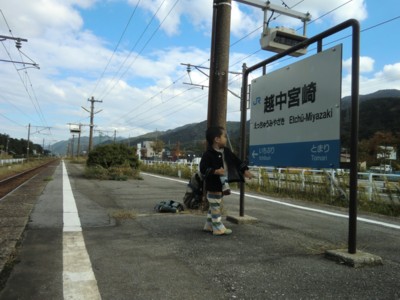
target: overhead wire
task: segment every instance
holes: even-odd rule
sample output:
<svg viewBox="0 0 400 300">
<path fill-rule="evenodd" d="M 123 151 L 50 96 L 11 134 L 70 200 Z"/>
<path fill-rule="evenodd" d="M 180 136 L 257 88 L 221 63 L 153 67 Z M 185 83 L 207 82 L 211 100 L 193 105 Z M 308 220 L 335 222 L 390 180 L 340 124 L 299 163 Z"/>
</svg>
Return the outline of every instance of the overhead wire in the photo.
<svg viewBox="0 0 400 300">
<path fill-rule="evenodd" d="M 44 115 L 32 84 L 29 74 L 26 69 L 27 68 L 24 68 L 24 72 L 27 82 L 24 82 L 24 80 L 21 75 L 15 63 L 13 61 L 13 65 L 20 79 L 29 98 L 42 124 L 48 127 L 47 122 Z M 11 36 L 14 37 L 13 33 L 4 14 L 2 10 L 0 9 L 1 14 Z M 29 57 L 18 49 L 21 61 L 22 62 L 24 67 L 26 67 L 24 63 L 24 59 L 23 56 L 24 56 L 31 60 Z M 6 48 L 3 41 L 2 42 L 4 48 L 5 48 L 6 52 L 9 57 L 11 61 L 13 60 L 11 54 Z M 28 88 L 30 87 L 32 94 L 32 96 Z"/>
<path fill-rule="evenodd" d="M 154 96 L 152 97 L 154 97 L 161 94 L 166 91 L 171 87 L 172 87 L 176 84 L 177 80 L 180 80 L 184 75 L 178 78 L 180 79 L 175 80 L 172 84 L 162 90 Z M 245 60 L 246 59 L 252 56 L 261 51 L 262 50 L 259 50 L 255 52 L 254 53 L 247 56 L 243 59 L 240 61 L 232 65 L 234 65 Z M 237 44 L 241 41 L 247 37 L 244 37 L 232 44 L 231 43 L 231 47 Z M 382 25 L 389 22 L 399 18 L 400 17 L 396 17 L 392 19 L 381 23 Z M 138 106 L 139 109 L 141 107 L 147 102 L 145 101 Z M 374 26 L 370 26 L 369 30 L 380 25 L 378 24 Z M 258 28 L 253 32 L 249 34 L 249 35 L 255 32 L 261 28 L 262 28 L 262 26 Z M 317 19 L 319 19 L 328 14 L 329 13 L 327 13 L 322 16 Z M 353 0 L 351 0 L 342 5 L 342 6 L 352 1 Z M 150 98 L 146 100 L 148 101 L 152 99 L 153 98 Z M 314 23 L 317 20 L 313 20 Z M 363 30 L 361 31 L 366 31 L 367 29 Z M 335 9 L 335 10 L 339 8 L 339 7 Z M 111 59 L 112 58 L 110 58 L 109 63 Z M 184 104 L 187 105 L 188 103 Z M 343 39 L 347 37 L 342 38 Z M 124 117 L 126 115 L 125 113 Z M 124 75 L 126 72 L 123 74 Z"/>
<path fill-rule="evenodd" d="M 185 75 L 182 75 L 179 79 L 175 80 L 172 84 L 162 90 L 155 95 L 143 102 L 138 106 L 132 109 L 128 112 L 123 115 L 123 117 L 124 117 L 132 112 L 132 111 L 137 110 L 147 102 L 163 92 L 164 91 L 175 84 L 175 83 Z M 150 107 L 149 109 L 144 112 L 141 112 L 134 116 L 130 116 L 130 119 L 132 119 L 136 117 L 137 115 L 141 115 L 154 109 L 156 108 L 154 107 Z M 244 37 L 241 40 L 245 38 L 251 34 L 259 29 L 259 27 L 252 32 L 248 34 Z M 240 40 L 229 46 L 231 47 L 235 44 L 237 44 Z M 190 90 L 192 89 L 190 88 L 183 92 Z M 176 1 L 174 5 L 175 6 L 178 1 Z M 305 0 L 301 0 L 300 2 L 304 1 Z M 169 13 L 170 13 L 172 9 L 171 9 Z M 162 25 L 161 23 L 159 27 Z M 163 104 L 166 103 L 165 101 Z M 165 19 L 164 17 L 164 19 L 163 22 Z"/>
<path fill-rule="evenodd" d="M 314 22 L 330 14 L 340 8 L 344 6 L 353 1 L 354 0 L 350 0 L 329 11 L 313 21 Z M 247 35 L 236 41 L 232 44 L 229 46 L 231 47 L 235 45 L 239 42 L 243 40 L 250 35 L 262 28 L 262 25 L 254 30 L 247 34 Z M 235 63 L 230 65 L 231 68 L 233 66 L 256 54 L 262 50 L 258 50 L 253 53 L 243 58 Z M 380 23 L 381 25 L 394 20 L 398 18 L 399 17 L 396 17 L 392 19 L 385 22 Z M 293 8 L 305 0 L 301 0 L 301 1 L 291 7 Z M 366 30 L 379 26 L 379 23 L 378 25 L 372 26 Z M 179 110 L 174 111 L 178 113 Z M 345 37 L 340 39 L 340 40 L 345 38 L 347 37 Z M 278 16 L 273 19 L 280 17 Z M 288 58 L 286 59 L 290 59 L 292 58 Z M 338 40 L 334 41 L 337 42 Z"/>
<path fill-rule="evenodd" d="M 156 94 L 141 103 L 137 106 L 133 108 L 128 112 L 123 115 L 122 118 L 128 115 L 133 111 L 137 110 L 144 105 L 149 101 L 160 95 L 166 90 L 175 85 L 177 81 L 183 78 L 186 74 L 186 73 L 184 74 L 174 81 L 168 86 Z M 180 0 L 177 0 L 172 6 L 168 13 L 167 14 L 156 29 L 137 55 L 135 59 L 130 65 L 127 69 L 128 71 L 131 66 L 136 60 L 137 58 L 143 51 L 147 45 L 151 40 L 170 14 L 175 7 L 179 1 Z M 150 107 L 146 112 L 150 110 L 154 109 L 154 107 Z M 156 13 L 153 15 L 153 19 L 154 18 L 159 9 L 158 9 Z M 120 78 L 125 74 L 126 73 L 122 74 Z"/>
<path fill-rule="evenodd" d="M 124 118 L 134 111 L 136 111 L 146 104 L 146 103 L 160 95 L 174 85 L 181 79 L 187 74 L 183 74 L 183 75 L 174 81 L 169 85 L 155 94 L 149 98 L 148 98 L 141 103 L 136 106 L 118 118 L 118 119 L 122 119 Z"/>
<path fill-rule="evenodd" d="M 162 24 L 160 24 L 150 37 L 142 48 L 139 54 L 137 54 L 133 61 L 118 78 L 116 81 L 116 78 L 131 56 L 134 50 L 144 35 L 147 31 L 153 21 L 166 0 L 163 0 L 161 4 L 159 6 L 144 30 L 143 29 L 142 33 L 134 45 L 129 52 L 129 53 L 125 59 L 120 66 L 118 70 L 110 81 L 110 85 L 107 85 L 101 94 L 100 99 L 104 99 L 116 86 L 121 79 L 127 72 L 147 45 L 151 40 Z M 179 0 L 177 0 L 174 5 L 173 7 L 176 7 L 175 6 Z M 112 81 L 113 82 L 115 83 L 111 85 Z M 163 23 L 165 19 L 166 18 L 164 18 Z"/>
<path fill-rule="evenodd" d="M 129 118 L 131 119 L 135 118 L 135 121 L 140 121 L 144 119 L 146 119 L 146 117 L 142 115 L 154 109 L 155 107 L 154 105 L 153 107 L 149 107 L 147 110 L 143 111 L 142 111 L 131 117 Z M 162 104 L 165 104 L 189 91 L 194 89 L 196 88 L 192 87 L 185 90 L 184 90 L 178 94 L 172 96 L 164 101 Z M 141 118 L 137 119 L 136 118 L 138 117 L 141 116 Z M 162 109 L 163 112 L 165 112 L 165 109 Z"/>
<path fill-rule="evenodd" d="M 160 4 L 157 10 L 153 15 L 152 19 L 148 22 L 147 26 L 131 50 L 129 54 L 121 65 L 119 69 L 116 74 L 111 81 L 115 82 L 113 86 L 107 87 L 103 93 L 101 98 L 104 99 L 115 87 L 119 81 L 126 73 L 139 56 L 144 50 L 148 44 L 154 37 L 157 32 L 161 27 L 165 21 L 180 0 L 176 0 L 172 6 L 169 11 L 160 23 L 158 27 L 155 29 L 150 37 L 138 53 L 135 58 L 131 63 L 126 69 L 124 73 L 121 74 L 118 80 L 114 80 L 131 55 L 134 49 L 145 33 L 165 1 L 165 0 Z M 122 118 L 128 115 L 133 111 L 136 110 L 144 105 L 149 101 L 153 99 L 159 95 L 162 95 L 163 91 L 164 91 L 175 85 L 177 81 L 183 78 L 187 73 L 181 76 L 171 84 L 156 94 L 129 111 L 130 112 L 123 114 Z M 175 96 L 171 98 L 177 98 L 176 94 Z M 181 94 L 189 90 L 191 89 L 182 92 Z M 121 120 L 121 117 L 117 119 Z"/>
<path fill-rule="evenodd" d="M 382 22 L 361 30 L 361 32 L 365 32 L 366 31 L 380 26 L 398 19 L 400 18 L 400 16 L 398 16 Z M 333 12 L 339 8 L 351 2 L 352 0 L 346 2 L 325 14 L 323 16 L 325 16 Z M 333 41 L 325 45 L 325 46 L 330 44 L 330 43 L 334 43 L 349 37 L 351 36 L 349 34 L 348 36 L 340 38 L 340 39 Z M 167 115 L 169 115 L 173 114 L 177 112 L 181 111 L 181 109 L 177 109 L 172 112 Z M 259 50 L 252 54 L 246 57 L 249 57 L 262 50 Z M 185 107 L 191 105 L 191 103 L 187 104 L 189 105 L 185 105 Z M 153 121 L 148 124 L 150 124 L 155 122 L 155 120 L 153 120 Z M 243 40 L 245 38 L 242 38 L 239 40 Z M 318 18 L 319 20 L 322 16 L 321 17 Z M 238 62 L 234 63 L 237 64 Z M 292 59 L 290 58 L 289 58 L 287 59 Z"/>
<path fill-rule="evenodd" d="M 344 6 L 353 1 L 354 0 L 350 0 L 334 8 L 317 18 L 311 21 L 307 23 L 310 24 L 330 14 L 340 8 Z M 262 51 L 262 49 L 259 49 L 254 52 L 237 61 L 230 66 L 233 66 L 253 56 Z M 269 65 L 279 64 L 277 63 L 282 62 L 292 59 L 291 57 L 287 58 L 284 58 Z M 292 6 L 291 8 L 293 8 L 305 1 L 301 0 Z M 250 34 L 252 34 L 258 30 L 262 28 L 262 26 L 261 26 L 251 32 Z M 278 15 L 273 19 L 275 20 L 282 15 Z M 296 29 L 296 31 L 298 31 L 302 29 L 302 27 Z M 239 40 L 243 40 L 245 38 L 243 38 Z"/>
<path fill-rule="evenodd" d="M 149 98 L 133 109 L 129 112 L 124 114 L 124 117 L 128 115 L 133 111 L 141 107 L 156 96 L 161 94 L 176 84 L 177 80 L 176 80 L 171 84 L 162 90 L 152 97 Z M 189 106 L 195 102 L 187 102 L 189 103 L 181 104 L 177 107 L 173 106 L 174 111 L 170 112 L 165 116 L 166 109 L 163 109 L 163 117 L 176 113 Z M 330 14 L 336 10 L 351 2 L 352 0 L 346 2 L 326 13 L 320 16 L 319 18 L 312 21 L 313 22 L 326 16 Z M 231 44 L 230 47 L 234 46 L 252 34 L 253 34 L 263 27 L 261 26 L 254 30 L 249 33 L 245 36 Z M 152 107 L 144 112 L 138 113 L 135 115 L 130 117 L 131 120 L 138 116 L 143 117 L 140 120 L 147 118 L 142 113 L 147 113 L 156 107 Z M 258 50 L 253 53 L 243 58 L 239 61 L 231 65 L 231 66 L 235 65 L 256 54 L 262 50 Z M 396 17 L 392 19 L 381 23 L 380 24 L 383 25 L 400 17 Z M 362 31 L 364 31 L 379 26 L 378 24 L 376 25 Z M 150 124 L 154 122 L 154 119 L 150 122 L 145 124 L 146 125 Z M 168 101 L 161 103 L 164 104 L 168 102 Z M 298 3 L 304 2 L 303 0 Z M 159 115 L 157 118 L 160 119 Z M 183 76 L 179 77 L 182 78 Z"/>
<path fill-rule="evenodd" d="M 1 113 L 0 114 L 3 118 L 4 118 L 17 125 L 21 127 L 25 127 L 26 126 L 19 123 L 14 120 L 11 119 L 5 115 Z"/>
<path fill-rule="evenodd" d="M 150 107 L 150 108 L 143 112 L 138 113 L 134 116 L 131 116 L 130 119 L 132 119 L 140 115 L 140 117 L 141 115 L 143 120 L 143 114 L 155 109 L 155 107 Z M 256 31 L 260 28 L 262 27 L 262 26 L 258 28 L 249 33 L 244 37 L 240 39 L 241 40 L 235 42 L 235 43 L 230 45 L 230 47 L 231 47 L 236 44 L 240 41 L 242 40 Z M 184 108 L 176 109 L 174 113 L 179 111 L 183 109 Z M 190 105 L 187 104 L 184 106 L 185 108 Z M 305 0 L 301 0 L 299 3 L 303 2 Z M 141 119 L 138 120 L 134 120 L 137 121 L 137 122 L 141 120 Z M 187 89 L 185 92 L 189 90 L 191 89 Z M 162 111 L 165 112 L 165 109 Z M 166 102 L 162 103 L 165 104 Z M 193 105 L 193 102 L 189 102 L 192 103 Z M 171 84 L 170 86 L 172 86 Z M 173 98 L 175 98 L 174 96 Z"/>
<path fill-rule="evenodd" d="M 137 114 L 129 117 L 131 119 L 135 119 L 136 122 L 146 118 L 147 117 L 142 115 L 145 113 L 147 113 L 156 109 L 160 109 L 163 113 L 169 109 L 166 109 L 162 108 L 159 106 L 150 106 L 146 111 L 142 111 L 135 113 Z M 190 87 L 175 95 L 162 102 L 161 105 L 165 105 L 166 104 L 170 101 L 178 97 L 191 90 L 198 89 L 195 87 Z M 150 100 L 155 98 L 155 96 L 159 95 L 163 92 L 159 92 L 154 96 L 145 101 L 146 102 Z M 136 119 L 139 115 L 142 118 L 140 119 Z M 194 100 L 192 98 L 191 101 L 186 101 L 190 103 Z M 175 81 L 174 83 L 169 86 L 170 87 L 178 81 Z M 206 79 L 202 82 L 208 81 L 208 79 Z M 163 90 L 164 92 L 168 87 Z M 182 78 L 183 76 L 179 77 Z"/>
<path fill-rule="evenodd" d="M 361 29 L 360 32 L 362 33 L 383 25 L 389 23 L 398 19 L 400 19 L 400 15 L 395 17 L 394 17 L 385 21 L 383 21 L 377 24 L 371 26 L 364 29 Z M 345 36 L 336 40 L 330 42 L 324 45 L 328 45 L 339 41 L 348 38 L 352 36 L 350 35 L 346 35 L 348 36 Z"/>
<path fill-rule="evenodd" d="M 108 81 L 110 82 L 106 84 L 103 89 L 99 94 L 99 99 L 104 99 L 109 93 L 115 87 L 118 82 L 116 79 L 121 70 L 131 56 L 134 50 L 146 32 L 150 25 L 153 21 L 159 11 L 166 0 L 163 0 L 162 2 L 157 9 L 148 23 L 146 27 L 142 32 L 138 39 L 137 38 L 136 42 L 130 50 L 128 54 L 120 65 L 118 69 L 114 74 L 112 78 Z M 121 41 L 126 31 L 141 0 L 139 0 L 137 3 L 135 8 L 131 15 L 125 28 L 120 38 L 117 46 L 115 47 L 114 52 L 112 56 L 113 56 Z M 101 76 L 97 82 L 96 84 L 96 88 L 100 81 L 100 78 L 103 78 L 105 73 L 106 69 L 104 69 Z M 116 83 L 112 86 L 110 85 L 114 82 Z M 108 66 L 111 60 L 111 57 L 108 64 L 106 65 Z M 95 94 L 93 90 L 92 95 Z"/>
<path fill-rule="evenodd" d="M 94 94 L 100 82 L 103 78 L 117 50 L 122 40 L 125 35 L 128 28 L 132 20 L 132 19 L 136 12 L 139 4 L 140 4 L 141 0 L 138 0 L 134 9 L 130 16 L 128 21 L 118 41 L 116 46 L 115 47 L 112 54 L 109 59 L 100 76 L 98 79 L 92 92 L 91 95 L 95 95 Z"/>
<path fill-rule="evenodd" d="M 170 110 L 175 109 L 175 110 L 163 115 L 164 118 L 168 116 L 172 115 L 182 110 L 183 109 L 188 107 L 196 103 L 197 103 L 204 98 L 205 98 L 209 95 L 206 95 L 200 94 L 186 103 L 187 104 L 182 104 L 181 106 L 177 108 L 173 106 L 170 109 Z M 160 119 L 160 117 L 158 116 L 154 119 L 153 119 L 147 123 L 141 124 L 142 127 L 145 127 L 151 124 L 156 120 Z M 168 112 L 168 110 L 164 110 L 163 113 Z M 191 89 L 193 89 L 192 87 Z M 197 98 L 197 102 L 196 100 Z"/>
<path fill-rule="evenodd" d="M 119 78 L 115 83 L 110 90 L 108 90 L 106 94 L 103 96 L 105 97 L 112 91 L 121 79 L 130 69 L 137 59 L 142 53 L 149 43 L 154 37 L 155 35 L 161 27 L 164 22 L 170 14 L 176 5 L 179 1 L 180 0 L 176 0 L 170 10 L 164 18 L 160 23 L 158 27 L 153 32 L 149 39 L 148 39 L 142 48 L 137 54 L 134 59 L 125 70 L 125 72 L 123 72 Z"/>
<path fill-rule="evenodd" d="M 246 38 L 264 26 L 261 26 L 253 30 L 243 37 L 236 41 L 230 45 L 230 48 Z M 195 103 L 191 102 L 190 103 L 181 108 L 174 111 L 174 113 L 175 113 L 192 104 L 194 104 Z M 236 81 L 239 75 L 236 75 L 234 79 L 231 79 L 228 83 L 228 84 L 232 82 L 232 81 Z M 293 6 L 293 7 L 299 4 L 305 0 L 302 0 Z M 230 65 L 231 68 L 234 65 Z M 256 51 L 259 52 L 260 50 Z M 166 110 L 162 111 L 165 112 L 165 111 Z M 277 18 L 276 16 L 275 19 Z"/>
</svg>

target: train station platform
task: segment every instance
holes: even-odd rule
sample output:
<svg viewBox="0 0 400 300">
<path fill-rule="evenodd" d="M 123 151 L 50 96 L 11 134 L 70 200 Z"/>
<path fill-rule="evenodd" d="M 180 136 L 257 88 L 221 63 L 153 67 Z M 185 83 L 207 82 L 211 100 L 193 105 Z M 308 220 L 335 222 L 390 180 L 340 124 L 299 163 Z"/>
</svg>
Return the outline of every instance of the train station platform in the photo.
<svg viewBox="0 0 400 300">
<path fill-rule="evenodd" d="M 245 194 L 245 213 L 258 221 L 249 223 L 238 223 L 226 221 L 225 216 L 238 216 L 239 197 L 236 192 L 224 199 L 224 224 L 234 231 L 230 236 L 215 236 L 202 230 L 206 217 L 204 212 L 186 210 L 179 213 L 158 213 L 153 206 L 164 200 L 182 201 L 186 188 L 186 180 L 143 173 L 142 180 L 114 181 L 90 180 L 83 176 L 84 166 L 63 162 L 48 168 L 29 182 L 0 201 L 0 264 L 3 282 L 0 299 L 400 299 L 398 284 L 400 276 L 400 219 L 359 213 L 357 246 L 360 252 L 367 252 L 382 258 L 381 263 L 351 267 L 325 258 L 328 250 L 346 249 L 348 222 L 346 210 L 289 199 L 278 199 L 255 194 Z"/>
</svg>

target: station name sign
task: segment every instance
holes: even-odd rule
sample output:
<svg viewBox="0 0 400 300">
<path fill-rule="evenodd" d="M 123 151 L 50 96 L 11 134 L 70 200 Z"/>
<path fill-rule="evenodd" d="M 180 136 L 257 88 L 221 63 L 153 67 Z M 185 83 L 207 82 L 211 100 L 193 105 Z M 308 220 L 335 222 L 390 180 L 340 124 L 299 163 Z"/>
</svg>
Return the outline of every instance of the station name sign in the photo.
<svg viewBox="0 0 400 300">
<path fill-rule="evenodd" d="M 340 119 L 342 46 L 338 45 L 288 66 L 253 80 L 251 87 L 251 98 L 250 143 L 249 160 L 252 165 L 266 166 L 289 167 L 338 168 L 340 163 Z"/>
</svg>

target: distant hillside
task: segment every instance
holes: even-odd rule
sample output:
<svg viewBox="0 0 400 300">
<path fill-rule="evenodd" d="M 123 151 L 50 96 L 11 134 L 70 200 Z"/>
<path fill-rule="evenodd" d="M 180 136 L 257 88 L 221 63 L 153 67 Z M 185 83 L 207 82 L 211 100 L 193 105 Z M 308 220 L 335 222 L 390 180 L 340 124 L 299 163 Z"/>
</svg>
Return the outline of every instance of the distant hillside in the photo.
<svg viewBox="0 0 400 300">
<path fill-rule="evenodd" d="M 128 139 L 119 137 L 116 141 L 134 146 L 145 141 L 153 141 L 158 139 L 163 141 L 167 149 L 174 149 L 178 143 L 181 150 L 192 151 L 199 155 L 204 151 L 205 133 L 207 126 L 207 121 L 189 124 L 173 129 L 165 131 L 156 131 Z M 230 141 L 231 141 L 233 148 L 238 148 L 239 142 L 240 122 L 227 122 L 227 129 Z M 72 139 L 58 142 L 51 146 L 52 153 L 60 155 L 65 155 L 68 149 L 68 144 L 72 145 Z M 110 137 L 103 137 L 101 138 L 97 136 L 93 138 L 93 145 L 105 144 L 112 143 L 114 140 Z M 81 151 L 87 150 L 89 138 L 86 136 L 81 137 L 80 146 Z M 75 154 L 77 147 L 78 139 L 75 136 L 74 143 Z"/>
<path fill-rule="evenodd" d="M 14 155 L 17 157 L 22 157 L 26 156 L 27 151 L 27 147 L 29 149 L 29 155 L 39 154 L 43 153 L 43 149 L 41 145 L 32 143 L 30 140 L 29 145 L 29 147 L 26 146 L 28 146 L 28 141 L 24 139 L 17 139 L 13 138 L 6 134 L 1 134 L 0 132 L 0 156 Z"/>
<path fill-rule="evenodd" d="M 367 95 L 360 95 L 359 108 L 360 119 L 359 120 L 359 139 L 369 139 L 378 131 L 385 131 L 400 132 L 400 90 L 383 90 Z M 200 148 L 195 144 L 204 143 L 204 135 L 206 128 L 206 120 L 200 123 L 190 124 L 163 132 L 151 133 L 131 139 L 134 143 L 139 143 L 156 137 L 164 142 L 167 146 L 174 147 L 179 142 L 182 149 Z M 342 100 L 342 116 L 341 133 L 343 146 L 348 146 L 348 142 L 350 134 L 351 101 L 351 97 L 344 97 Z M 238 150 L 240 134 L 240 122 L 228 122 L 227 128 L 232 145 L 234 150 Z M 249 133 L 249 127 L 247 124 L 247 136 Z"/>
<path fill-rule="evenodd" d="M 60 156 L 66 155 L 67 152 L 72 143 L 74 144 L 74 153 L 76 153 L 78 145 L 78 137 L 74 136 L 76 137 L 73 139 L 61 141 L 51 145 L 51 152 L 56 155 L 62 155 Z M 113 137 L 105 136 L 100 137 L 96 136 L 94 137 L 93 138 L 93 145 L 95 145 L 113 142 L 114 138 Z M 89 137 L 85 136 L 80 137 L 80 152 L 87 151 L 89 143 Z M 124 138 L 119 137 L 115 140 L 120 141 L 124 139 Z"/>
<path fill-rule="evenodd" d="M 207 120 L 202 122 L 189 124 L 173 129 L 165 131 L 159 131 L 150 133 L 129 139 L 129 145 L 135 145 L 150 140 L 158 139 L 163 141 L 166 147 L 166 148 L 173 149 L 179 144 L 180 150 L 192 151 L 199 155 L 204 151 L 205 143 L 205 133 L 207 126 Z M 227 121 L 227 128 L 228 136 L 233 148 L 237 149 L 239 144 L 240 130 L 240 122 L 231 122 Z M 128 143 L 128 139 L 122 142 Z"/>
<path fill-rule="evenodd" d="M 382 90 L 371 94 L 365 95 L 360 95 L 360 101 L 359 110 L 360 114 L 359 127 L 359 139 L 370 139 L 376 131 L 390 131 L 400 133 L 400 90 Z M 146 134 L 128 139 L 118 138 L 119 141 L 134 146 L 145 141 L 152 141 L 156 139 L 162 140 L 165 144 L 166 148 L 172 149 L 176 147 L 178 143 L 181 150 L 193 151 L 197 153 L 204 151 L 205 133 L 207 122 L 203 121 L 204 122 L 188 124 L 171 130 L 150 132 Z M 350 134 L 351 97 L 343 97 L 341 106 L 342 114 L 341 134 L 343 146 L 347 146 Z M 240 132 L 240 122 L 227 122 L 227 129 L 230 141 L 234 150 L 238 152 Z M 65 154 L 68 146 L 68 140 L 52 145 L 53 153 Z M 94 145 L 113 142 L 112 138 L 103 137 L 101 141 L 99 137 L 94 137 Z M 88 137 L 81 137 L 81 149 L 87 149 L 88 141 Z M 249 134 L 249 127 L 247 124 L 247 134 Z"/>
<path fill-rule="evenodd" d="M 389 131 L 393 133 L 400 133 L 400 90 L 383 90 L 367 95 L 360 95 L 359 116 L 359 140 L 368 139 L 372 137 L 377 131 Z M 351 100 L 349 96 L 342 99 L 342 105 L 341 109 L 342 113 L 342 122 L 341 127 L 342 143 L 346 144 L 349 138 L 350 134 L 351 110 Z"/>
<path fill-rule="evenodd" d="M 364 95 L 360 95 L 360 100 L 359 98 L 360 103 L 373 99 L 392 98 L 400 98 L 400 90 L 393 89 L 389 89 L 387 90 L 380 90 L 370 94 Z M 343 98 L 342 99 L 342 106 L 346 106 L 346 107 L 351 104 L 351 96 L 347 96 Z"/>
</svg>

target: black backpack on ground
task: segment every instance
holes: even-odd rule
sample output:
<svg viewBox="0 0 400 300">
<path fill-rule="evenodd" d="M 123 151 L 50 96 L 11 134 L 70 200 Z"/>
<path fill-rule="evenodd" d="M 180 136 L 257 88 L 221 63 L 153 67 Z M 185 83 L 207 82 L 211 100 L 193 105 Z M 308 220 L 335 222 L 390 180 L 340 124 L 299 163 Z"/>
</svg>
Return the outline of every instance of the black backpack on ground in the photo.
<svg viewBox="0 0 400 300">
<path fill-rule="evenodd" d="M 204 209 L 203 196 L 204 182 L 203 177 L 200 172 L 196 172 L 191 177 L 187 186 L 186 192 L 183 198 L 183 201 L 187 209 Z"/>
<path fill-rule="evenodd" d="M 173 200 L 169 200 L 165 201 L 162 201 L 154 207 L 154 209 L 156 212 L 167 213 L 174 213 L 179 212 L 184 210 L 184 208 L 182 204 Z"/>
</svg>

